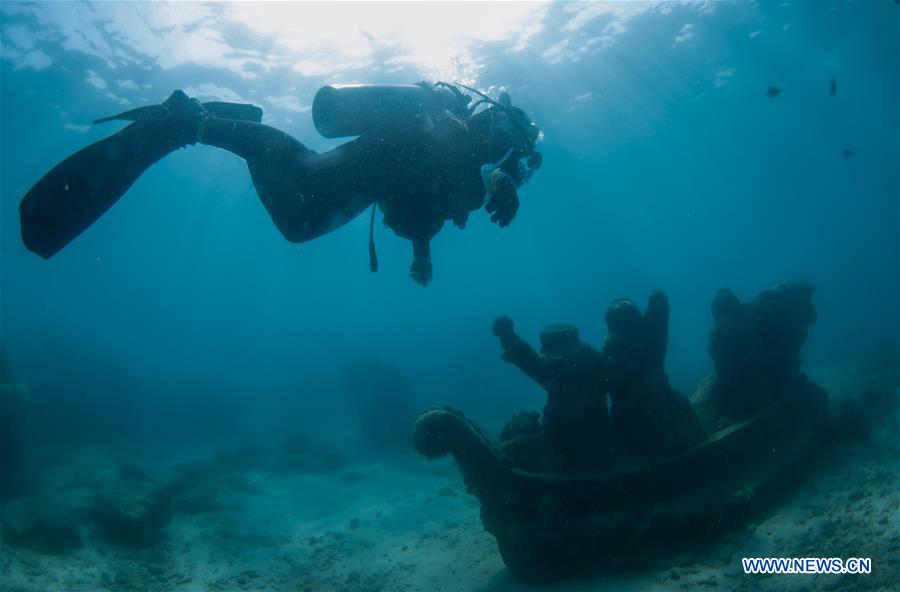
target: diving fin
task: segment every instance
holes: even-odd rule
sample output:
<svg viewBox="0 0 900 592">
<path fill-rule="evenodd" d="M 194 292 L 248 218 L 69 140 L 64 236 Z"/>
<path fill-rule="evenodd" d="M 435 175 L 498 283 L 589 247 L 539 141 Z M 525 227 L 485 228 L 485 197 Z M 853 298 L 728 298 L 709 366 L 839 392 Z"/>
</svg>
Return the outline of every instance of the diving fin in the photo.
<svg viewBox="0 0 900 592">
<path fill-rule="evenodd" d="M 120 113 L 116 115 L 96 119 L 91 123 L 94 125 L 116 120 L 133 121 L 162 121 L 168 116 L 169 112 L 167 108 L 162 105 L 151 105 L 137 108 Z"/>
<path fill-rule="evenodd" d="M 134 122 L 111 136 L 86 147 L 57 164 L 27 192 L 19 206 L 22 241 L 28 249 L 44 258 L 53 256 L 88 228 L 116 202 L 148 167 L 176 149 L 196 142 L 200 123 L 206 112 L 214 116 L 260 123 L 263 111 L 258 107 L 244 104 L 212 102 L 201 105 L 180 91 L 175 91 L 163 104 L 141 107 L 110 117 L 98 119 L 94 123 L 116 120 L 125 120 Z"/>
<path fill-rule="evenodd" d="M 213 116 L 218 118 L 261 123 L 263 111 L 260 107 L 250 104 L 234 103 L 214 101 L 201 104 L 203 108 Z M 116 120 L 131 121 L 164 121 L 169 114 L 168 108 L 164 105 L 150 105 L 133 109 L 111 116 L 100 118 L 93 121 L 94 125 Z"/>
<path fill-rule="evenodd" d="M 57 164 L 26 193 L 19 207 L 22 241 L 28 249 L 44 258 L 53 256 L 90 226 L 117 201 L 149 166 L 180 146 L 163 137 L 154 138 L 148 124 L 138 121 L 111 136 L 86 147 Z"/>
</svg>

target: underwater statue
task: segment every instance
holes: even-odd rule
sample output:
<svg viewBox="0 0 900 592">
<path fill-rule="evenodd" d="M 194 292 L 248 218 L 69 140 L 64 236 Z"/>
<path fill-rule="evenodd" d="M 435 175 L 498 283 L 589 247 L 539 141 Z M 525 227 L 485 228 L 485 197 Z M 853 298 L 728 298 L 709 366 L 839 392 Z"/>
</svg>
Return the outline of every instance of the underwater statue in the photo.
<svg viewBox="0 0 900 592">
<path fill-rule="evenodd" d="M 199 143 L 225 149 L 245 159 L 258 195 L 279 231 L 292 243 L 306 242 L 333 231 L 375 204 L 384 212 L 384 223 L 398 235 L 412 242 L 413 260 L 409 274 L 415 282 L 426 286 L 432 278 L 430 242 L 448 220 L 463 229 L 470 213 L 483 207 L 500 227 L 508 226 L 519 209 L 518 190 L 541 165 L 542 155 L 534 148 L 541 131 L 521 109 L 513 106 L 505 91 L 495 100 L 465 85 L 424 82 L 416 85 L 394 86 L 355 85 L 325 86 L 317 92 L 312 108 L 315 126 L 325 138 L 358 137 L 320 155 L 285 133 L 262 123 L 262 110 L 257 106 L 218 102 L 202 103 L 177 90 L 163 104 L 143 107 L 95 121 L 124 120 L 134 122 L 112 135 L 64 159 L 27 192 L 20 205 L 21 234 L 25 247 L 45 258 L 51 257 L 90 226 L 120 198 L 148 167 L 179 148 Z M 370 269 L 378 270 L 373 235 L 375 211 L 373 206 L 369 240 Z M 459 89 L 475 92 L 477 100 Z"/>
<path fill-rule="evenodd" d="M 779 390 L 767 392 L 750 407 L 743 408 L 749 415 L 688 445 L 698 432 L 690 408 L 669 386 L 662 367 L 667 346 L 668 304 L 663 293 L 655 290 L 643 315 L 631 301 L 614 301 L 607 314 L 610 333 L 604 348 L 606 380 L 612 397 L 612 423 L 616 430 L 616 405 L 635 431 L 626 441 L 659 455 L 644 462 L 581 475 L 547 473 L 526 467 L 491 442 L 490 438 L 461 412 L 450 408 L 435 408 L 419 415 L 413 430 L 413 446 L 429 460 L 451 454 L 457 462 L 468 492 L 480 500 L 482 524 L 495 538 L 505 565 L 520 579 L 534 583 L 545 583 L 645 565 L 656 559 L 710 542 L 750 519 L 767 503 L 787 491 L 822 449 L 826 431 L 827 393 L 793 369 L 778 380 Z M 798 347 L 810 322 L 811 289 L 804 283 L 781 286 L 744 305 L 725 295 L 717 299 L 726 309 L 716 311 L 715 343 L 726 334 L 721 323 L 736 323 L 738 335 L 751 336 L 779 352 L 778 360 Z M 733 356 L 724 377 L 746 376 L 761 368 L 752 356 Z M 685 439 L 650 439 L 642 425 L 666 426 L 665 418 L 681 425 L 675 432 Z M 521 435 L 535 432 L 537 414 L 520 413 L 506 427 Z M 495 329 L 510 349 L 522 347 L 507 320 Z M 640 413 L 644 403 L 655 410 L 649 418 Z M 718 369 L 719 349 L 709 348 Z M 749 394 L 742 390 L 727 394 L 724 399 Z M 776 320 L 787 324 L 782 330 L 767 323 Z"/>
<path fill-rule="evenodd" d="M 499 338 L 504 351 L 502 358 L 517 367 L 533 380 L 543 387 L 547 394 L 547 402 L 544 408 L 540 428 L 543 446 L 543 462 L 527 463 L 531 466 L 543 466 L 544 471 L 558 473 L 583 473 L 594 472 L 612 465 L 611 432 L 603 372 L 603 357 L 601 353 L 580 339 L 578 330 L 575 326 L 558 324 L 546 326 L 540 333 L 541 351 L 537 352 L 515 333 L 513 323 L 508 317 L 500 316 L 493 322 L 493 332 Z M 535 434 L 534 424 L 526 422 L 527 417 L 520 414 L 505 429 L 504 443 L 509 443 L 514 435 Z"/>
<path fill-rule="evenodd" d="M 705 435 L 686 397 L 671 388 L 664 368 L 665 356 L 668 344 L 669 303 L 663 292 L 656 290 L 651 293 L 646 310 L 643 314 L 632 301 L 625 299 L 615 300 L 607 309 L 605 317 L 609 333 L 604 344 L 605 374 L 610 394 L 610 411 L 618 446 L 621 451 L 645 460 L 669 456 L 689 448 L 700 442 Z"/>
<path fill-rule="evenodd" d="M 700 387 L 692 400 L 703 417 L 707 428 L 716 429 L 751 416 L 781 397 L 788 386 L 800 378 L 800 349 L 806 340 L 809 328 L 816 319 L 816 311 L 812 301 L 813 287 L 805 282 L 789 282 L 761 292 L 750 301 L 743 303 L 729 290 L 723 289 L 716 294 L 711 306 L 714 324 L 709 336 L 708 350 L 715 366 L 715 374 Z"/>
</svg>

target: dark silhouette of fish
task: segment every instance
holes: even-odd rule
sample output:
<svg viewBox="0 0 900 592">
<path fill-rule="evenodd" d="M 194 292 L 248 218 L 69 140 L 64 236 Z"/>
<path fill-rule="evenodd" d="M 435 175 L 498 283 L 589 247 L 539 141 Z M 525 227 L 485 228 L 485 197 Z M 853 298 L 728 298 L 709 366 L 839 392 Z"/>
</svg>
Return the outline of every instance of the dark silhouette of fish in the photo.
<svg viewBox="0 0 900 592">
<path fill-rule="evenodd" d="M 851 149 L 845 147 L 845 148 L 842 149 L 842 154 L 844 158 L 849 159 L 854 155 L 854 151 Z"/>
<path fill-rule="evenodd" d="M 775 86 L 770 86 L 765 93 L 768 98 L 774 98 L 781 94 L 782 90 L 784 90 L 779 87 Z"/>
<path fill-rule="evenodd" d="M 829 94 L 834 97 L 837 93 L 837 85 L 836 76 L 833 76 L 830 82 L 829 89 Z"/>
</svg>

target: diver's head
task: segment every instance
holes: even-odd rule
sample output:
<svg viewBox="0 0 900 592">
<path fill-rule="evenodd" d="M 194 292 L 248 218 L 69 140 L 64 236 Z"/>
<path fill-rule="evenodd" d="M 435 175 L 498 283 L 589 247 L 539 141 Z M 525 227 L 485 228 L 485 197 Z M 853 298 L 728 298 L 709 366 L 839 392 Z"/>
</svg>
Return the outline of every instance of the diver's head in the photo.
<svg viewBox="0 0 900 592">
<path fill-rule="evenodd" d="M 527 150 L 530 152 L 534 150 L 534 146 L 541 138 L 541 130 L 521 108 L 509 106 L 508 111 L 511 119 L 518 130 L 525 138 L 527 145 Z"/>
<path fill-rule="evenodd" d="M 552 324 L 543 328 L 540 333 L 541 353 L 548 356 L 562 356 L 574 350 L 580 343 L 579 331 L 575 326 L 566 324 Z"/>
<path fill-rule="evenodd" d="M 534 162 L 534 154 L 538 157 L 536 168 L 541 163 L 540 153 L 536 151 L 536 144 L 542 139 L 543 135 L 540 129 L 532 119 L 521 108 L 513 106 L 509 96 L 504 90 L 501 94 L 501 102 L 515 131 L 515 144 L 519 157 Z"/>
<path fill-rule="evenodd" d="M 456 82 L 456 86 L 472 91 L 481 97 L 468 107 L 472 127 L 485 135 L 486 151 L 486 159 L 488 163 L 498 163 L 503 160 L 502 167 L 518 187 L 525 183 L 541 165 L 543 160 L 541 153 L 536 150 L 536 145 L 543 137 L 540 129 L 522 109 L 514 106 L 508 93 L 503 89 L 496 100 L 473 88 Z M 487 108 L 476 113 L 475 109 L 486 104 Z"/>
<path fill-rule="evenodd" d="M 512 183 L 513 192 L 527 182 L 542 163 L 542 154 L 533 148 L 540 137 L 540 130 L 528 118 L 520 108 L 502 106 L 509 103 L 508 95 L 502 93 L 501 102 L 473 117 L 473 128 L 483 135 L 486 161 L 481 168 L 482 180 L 485 191 L 485 203 L 489 203 L 498 191 L 503 180 L 507 179 Z"/>
<path fill-rule="evenodd" d="M 507 170 L 516 180 L 518 187 L 527 181 L 542 164 L 542 154 L 536 150 L 536 144 L 542 137 L 540 130 L 521 108 L 509 106 L 505 108 L 501 106 L 490 108 L 489 149 L 494 159 L 512 149 L 512 155 Z"/>
</svg>

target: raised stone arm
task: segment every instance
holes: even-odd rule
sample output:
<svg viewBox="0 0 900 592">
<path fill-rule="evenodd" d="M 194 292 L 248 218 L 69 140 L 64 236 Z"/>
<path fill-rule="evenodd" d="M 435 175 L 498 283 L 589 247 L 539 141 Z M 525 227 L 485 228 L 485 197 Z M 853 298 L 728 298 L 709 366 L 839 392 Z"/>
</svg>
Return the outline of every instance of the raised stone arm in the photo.
<svg viewBox="0 0 900 592">
<path fill-rule="evenodd" d="M 513 322 L 508 316 L 498 316 L 493 323 L 493 333 L 499 338 L 504 351 L 502 359 L 514 365 L 535 381 L 543 385 L 546 378 L 546 370 L 545 365 L 535 350 L 515 333 Z"/>
<path fill-rule="evenodd" d="M 654 290 L 650 295 L 648 304 L 644 314 L 644 325 L 646 344 L 646 354 L 645 363 L 647 371 L 664 371 L 664 367 L 668 341 L 668 329 L 670 310 L 667 296 L 660 290 Z"/>
</svg>

